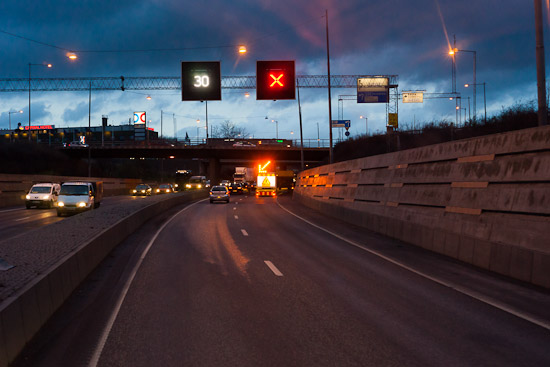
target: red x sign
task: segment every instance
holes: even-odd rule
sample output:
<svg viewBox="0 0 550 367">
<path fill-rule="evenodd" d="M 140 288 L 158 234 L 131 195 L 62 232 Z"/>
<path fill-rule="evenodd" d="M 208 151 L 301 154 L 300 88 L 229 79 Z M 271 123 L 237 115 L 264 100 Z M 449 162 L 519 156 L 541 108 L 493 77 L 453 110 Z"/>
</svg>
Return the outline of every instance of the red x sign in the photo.
<svg viewBox="0 0 550 367">
<path fill-rule="evenodd" d="M 270 76 L 273 80 L 273 81 L 270 85 L 270 87 L 272 87 L 277 84 L 282 87 L 283 86 L 284 86 L 282 82 L 281 84 L 281 79 L 284 75 L 284 73 L 282 73 L 277 77 L 276 78 L 274 74 L 270 74 Z"/>
</svg>

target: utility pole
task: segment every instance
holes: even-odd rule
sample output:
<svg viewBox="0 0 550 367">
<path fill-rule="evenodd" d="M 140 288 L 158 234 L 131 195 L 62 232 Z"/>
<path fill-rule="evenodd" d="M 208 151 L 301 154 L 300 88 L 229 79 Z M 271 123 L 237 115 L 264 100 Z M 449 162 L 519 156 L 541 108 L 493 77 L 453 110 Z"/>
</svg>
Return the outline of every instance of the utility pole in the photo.
<svg viewBox="0 0 550 367">
<path fill-rule="evenodd" d="M 542 0 L 534 0 L 535 16 L 536 42 L 536 53 L 537 75 L 538 105 L 538 125 L 543 126 L 548 124 L 547 115 L 546 95 L 545 66 L 543 31 L 542 8 Z"/>
</svg>

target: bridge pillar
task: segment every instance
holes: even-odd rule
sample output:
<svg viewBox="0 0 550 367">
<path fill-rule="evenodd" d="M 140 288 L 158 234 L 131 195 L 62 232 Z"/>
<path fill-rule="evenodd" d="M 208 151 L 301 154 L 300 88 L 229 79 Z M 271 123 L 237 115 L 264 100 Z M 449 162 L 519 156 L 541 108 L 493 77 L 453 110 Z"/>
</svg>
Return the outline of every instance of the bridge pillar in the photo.
<svg viewBox="0 0 550 367">
<path fill-rule="evenodd" d="M 217 184 L 220 182 L 221 172 L 221 167 L 220 160 L 217 158 L 210 158 L 207 170 L 207 177 L 211 182 L 212 185 Z"/>
</svg>

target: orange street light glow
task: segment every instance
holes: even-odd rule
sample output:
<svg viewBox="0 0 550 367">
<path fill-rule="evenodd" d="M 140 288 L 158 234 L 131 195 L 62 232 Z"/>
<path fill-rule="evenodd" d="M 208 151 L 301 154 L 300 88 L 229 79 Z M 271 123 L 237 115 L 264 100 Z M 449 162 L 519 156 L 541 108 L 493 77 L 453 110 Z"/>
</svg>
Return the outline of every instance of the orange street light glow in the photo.
<svg viewBox="0 0 550 367">
<path fill-rule="evenodd" d="M 65 55 L 71 60 L 76 60 L 78 58 L 76 54 L 71 52 L 70 52 Z"/>
<path fill-rule="evenodd" d="M 52 64 L 47 64 L 46 66 L 49 68 L 53 67 L 52 66 Z"/>
<path fill-rule="evenodd" d="M 246 46 L 242 45 L 240 46 L 239 47 L 238 52 L 242 54 L 246 53 L 247 51 Z"/>
<path fill-rule="evenodd" d="M 152 98 L 149 94 L 146 98 L 147 100 L 151 100 Z"/>
</svg>

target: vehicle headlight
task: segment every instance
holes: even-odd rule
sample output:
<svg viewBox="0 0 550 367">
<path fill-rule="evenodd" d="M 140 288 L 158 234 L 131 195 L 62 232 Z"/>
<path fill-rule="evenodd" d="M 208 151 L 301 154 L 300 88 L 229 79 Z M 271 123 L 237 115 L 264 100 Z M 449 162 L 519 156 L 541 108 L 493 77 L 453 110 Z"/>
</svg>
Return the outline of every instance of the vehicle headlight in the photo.
<svg viewBox="0 0 550 367">
<path fill-rule="evenodd" d="M 174 188 L 175 186 L 176 188 L 179 187 L 178 184 L 175 184 Z"/>
<path fill-rule="evenodd" d="M 79 202 L 78 205 L 78 207 L 82 207 L 80 208 L 85 207 L 86 207 L 86 203 L 84 202 Z"/>
<path fill-rule="evenodd" d="M 199 189 L 203 187 L 202 186 L 200 183 L 198 186 Z"/>
<path fill-rule="evenodd" d="M 137 193 L 137 189 L 136 191 L 134 188 L 133 193 Z"/>
<path fill-rule="evenodd" d="M 145 190 L 141 190 L 142 193 L 145 193 L 147 191 Z"/>
<path fill-rule="evenodd" d="M 166 193 L 169 193 L 171 191 L 168 189 L 166 189 Z"/>
<path fill-rule="evenodd" d="M 26 195 L 26 199 L 29 200 L 30 200 L 30 195 Z"/>
<path fill-rule="evenodd" d="M 159 193 L 160 191 L 160 189 L 157 189 L 156 192 Z"/>
<path fill-rule="evenodd" d="M 44 198 L 44 200 L 49 200 L 50 198 L 50 196 L 49 195 L 45 195 Z"/>
<path fill-rule="evenodd" d="M 190 184 L 186 184 L 186 188 L 191 188 L 191 185 Z"/>
<path fill-rule="evenodd" d="M 57 206 L 60 207 L 64 207 L 64 202 L 60 201 L 58 201 Z"/>
</svg>

